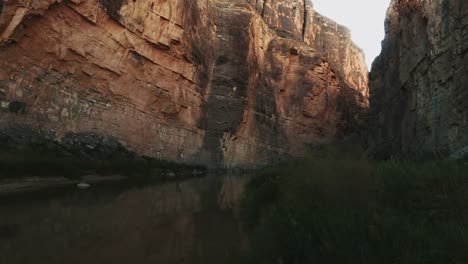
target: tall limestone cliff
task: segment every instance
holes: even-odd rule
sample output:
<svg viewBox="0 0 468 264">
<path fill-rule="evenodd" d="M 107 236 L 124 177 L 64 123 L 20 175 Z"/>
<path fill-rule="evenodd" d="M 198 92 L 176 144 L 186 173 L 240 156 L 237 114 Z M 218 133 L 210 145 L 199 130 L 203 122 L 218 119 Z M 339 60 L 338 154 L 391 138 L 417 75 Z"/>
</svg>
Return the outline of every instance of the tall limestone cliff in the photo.
<svg viewBox="0 0 468 264">
<path fill-rule="evenodd" d="M 361 50 L 352 43 L 347 29 L 316 13 L 308 0 L 67 0 L 0 0 L 0 129 L 22 125 L 52 135 L 59 141 L 68 133 L 94 133 L 113 137 L 137 153 L 165 159 L 229 167 L 249 167 L 271 163 L 290 155 L 301 155 L 305 145 L 328 142 L 360 128 L 363 110 L 368 106 L 367 70 Z"/>
<path fill-rule="evenodd" d="M 468 2 L 464 0 L 393 0 L 388 11 L 386 25 L 386 36 L 384 41 L 382 54 L 374 62 L 370 76 L 370 100 L 371 110 L 370 131 L 370 143 L 376 155 L 385 158 L 396 153 L 424 159 L 427 154 L 445 157 L 461 158 L 468 155 Z"/>
</svg>

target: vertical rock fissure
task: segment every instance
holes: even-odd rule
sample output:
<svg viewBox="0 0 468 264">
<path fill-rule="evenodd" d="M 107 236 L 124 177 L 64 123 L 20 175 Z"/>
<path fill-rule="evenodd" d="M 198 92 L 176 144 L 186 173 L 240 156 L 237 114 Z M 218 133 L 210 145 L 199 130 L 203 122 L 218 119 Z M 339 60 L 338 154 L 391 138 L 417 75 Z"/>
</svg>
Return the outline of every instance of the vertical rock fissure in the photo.
<svg viewBox="0 0 468 264">
<path fill-rule="evenodd" d="M 267 0 L 264 0 L 263 3 L 262 11 L 261 16 L 263 19 L 265 12 L 267 2 Z"/>
<path fill-rule="evenodd" d="M 302 35 L 302 40 L 305 41 L 305 38 L 307 26 L 307 20 L 308 16 L 307 7 L 307 0 L 304 0 L 303 3 L 304 12 L 303 14 L 303 18 Z"/>
</svg>

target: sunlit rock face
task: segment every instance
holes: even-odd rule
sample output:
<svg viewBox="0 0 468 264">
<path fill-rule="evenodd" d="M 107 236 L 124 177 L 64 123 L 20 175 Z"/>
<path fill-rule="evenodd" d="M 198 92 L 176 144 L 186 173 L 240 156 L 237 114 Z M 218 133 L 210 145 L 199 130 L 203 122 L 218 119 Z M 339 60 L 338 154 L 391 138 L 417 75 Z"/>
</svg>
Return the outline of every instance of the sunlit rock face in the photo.
<svg viewBox="0 0 468 264">
<path fill-rule="evenodd" d="M 352 43 L 347 29 L 313 11 L 312 4 L 306 1 L 218 0 L 73 0 L 69 1 L 49 0 L 26 1 L 10 0 L 4 1 L 0 19 L 0 127 L 26 125 L 54 135 L 58 140 L 69 132 L 90 132 L 112 136 L 137 153 L 165 159 L 229 167 L 252 167 L 275 162 L 288 156 L 302 155 L 306 144 L 324 143 L 361 129 L 362 112 L 367 106 L 368 87 L 367 72 L 362 51 Z"/>
<path fill-rule="evenodd" d="M 435 155 L 459 157 L 468 154 L 468 34 L 468 2 L 464 0 L 439 0 L 429 1 L 409 0 L 403 1 L 392 1 L 387 15 L 386 26 L 386 37 L 383 43 L 383 51 L 373 64 L 370 79 L 371 94 L 370 101 L 372 115 L 370 125 L 370 142 L 373 147 L 374 153 L 381 157 L 388 157 L 393 154 L 402 153 L 421 158 L 428 154 Z"/>
</svg>

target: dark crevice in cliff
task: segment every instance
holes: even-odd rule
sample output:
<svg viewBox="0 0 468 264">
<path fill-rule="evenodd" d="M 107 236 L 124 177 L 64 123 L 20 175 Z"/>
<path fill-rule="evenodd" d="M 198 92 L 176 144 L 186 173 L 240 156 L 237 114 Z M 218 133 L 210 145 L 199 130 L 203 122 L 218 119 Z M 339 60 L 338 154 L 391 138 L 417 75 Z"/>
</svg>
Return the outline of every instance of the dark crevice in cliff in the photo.
<svg viewBox="0 0 468 264">
<path fill-rule="evenodd" d="M 304 0 L 303 5 L 304 10 L 303 13 L 303 18 L 302 35 L 302 40 L 305 41 L 305 36 L 308 24 L 307 23 L 308 14 L 307 7 L 307 0 Z"/>
<path fill-rule="evenodd" d="M 442 3 L 442 10 L 441 29 L 441 33 L 444 38 L 447 37 L 450 33 L 449 26 L 450 28 L 450 0 L 444 0 Z"/>
<path fill-rule="evenodd" d="M 105 9 L 110 18 L 117 22 L 120 22 L 121 17 L 120 12 L 120 10 L 122 6 L 126 0 L 101 0 L 100 2 Z"/>
<path fill-rule="evenodd" d="M 3 8 L 3 4 L 4 6 L 3 0 L 0 0 L 0 15 L 2 14 Z"/>
<path fill-rule="evenodd" d="M 263 19 L 265 12 L 267 2 L 267 0 L 264 0 L 263 3 L 262 11 L 261 16 Z"/>
</svg>

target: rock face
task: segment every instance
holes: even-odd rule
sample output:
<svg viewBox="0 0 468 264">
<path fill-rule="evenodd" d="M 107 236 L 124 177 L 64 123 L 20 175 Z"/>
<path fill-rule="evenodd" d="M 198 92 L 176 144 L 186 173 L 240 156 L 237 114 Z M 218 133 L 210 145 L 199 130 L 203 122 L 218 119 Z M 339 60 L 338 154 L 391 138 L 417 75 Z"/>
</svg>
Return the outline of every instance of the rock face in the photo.
<svg viewBox="0 0 468 264">
<path fill-rule="evenodd" d="M 129 148 L 139 153 L 164 159 L 207 164 L 213 166 L 248 167 L 270 163 L 289 155 L 301 155 L 305 144 L 324 143 L 361 128 L 362 111 L 368 106 L 367 70 L 361 50 L 351 42 L 349 30 L 315 12 L 308 0 L 234 0 L 69 0 L 10 0 L 4 2 L 0 17 L 0 127 L 25 125 L 54 134 L 59 141 L 66 133 L 91 132 L 113 137 Z"/>
<path fill-rule="evenodd" d="M 400 153 L 421 158 L 428 154 L 440 156 L 452 155 L 458 157 L 468 154 L 468 19 L 468 2 L 464 0 L 436 0 L 432 1 L 410 0 L 400 0 L 391 2 L 386 21 L 386 37 L 383 43 L 383 51 L 373 64 L 370 76 L 371 97 L 370 143 L 377 155 L 384 158 L 396 153 Z"/>
</svg>

